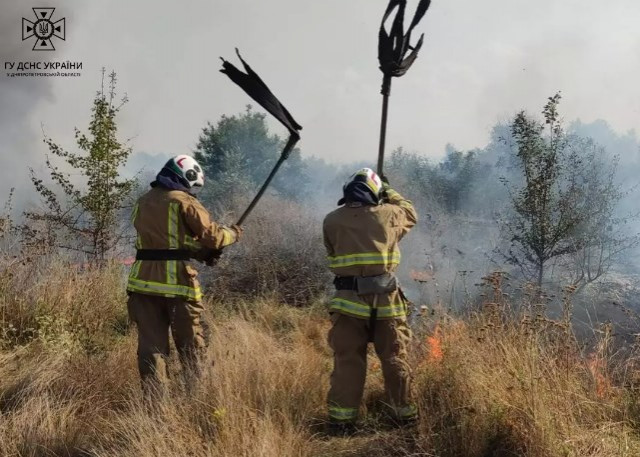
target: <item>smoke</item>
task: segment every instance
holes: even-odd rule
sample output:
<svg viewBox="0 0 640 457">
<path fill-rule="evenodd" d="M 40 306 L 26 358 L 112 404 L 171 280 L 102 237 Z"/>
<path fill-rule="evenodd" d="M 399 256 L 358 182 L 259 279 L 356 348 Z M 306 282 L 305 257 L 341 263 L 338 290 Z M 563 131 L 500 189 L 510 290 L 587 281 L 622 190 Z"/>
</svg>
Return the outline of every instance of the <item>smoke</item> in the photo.
<svg viewBox="0 0 640 457">
<path fill-rule="evenodd" d="M 21 2 L 4 2 L 2 8 L 2 15 L 0 15 L 0 60 L 3 66 L 3 71 L 0 75 L 0 145 L 4 165 L 0 170 L 0 195 L 7 196 L 11 187 L 17 187 L 16 201 L 24 201 L 24 190 L 28 188 L 28 166 L 39 162 L 42 157 L 42 148 L 40 144 L 42 137 L 40 127 L 33 122 L 32 115 L 40 103 L 45 100 L 53 100 L 53 84 L 50 79 L 34 77 L 9 77 L 4 69 L 4 62 L 21 62 L 38 60 L 37 53 L 31 50 L 32 45 L 21 40 L 21 19 L 32 13 L 31 9 Z"/>
</svg>

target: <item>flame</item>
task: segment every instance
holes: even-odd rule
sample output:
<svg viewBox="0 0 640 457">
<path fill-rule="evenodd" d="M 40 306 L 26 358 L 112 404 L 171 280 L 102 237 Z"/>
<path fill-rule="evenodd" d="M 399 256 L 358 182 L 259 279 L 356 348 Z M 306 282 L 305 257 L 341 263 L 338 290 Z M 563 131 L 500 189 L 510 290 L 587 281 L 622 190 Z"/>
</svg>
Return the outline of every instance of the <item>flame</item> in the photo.
<svg viewBox="0 0 640 457">
<path fill-rule="evenodd" d="M 587 366 L 593 377 L 595 381 L 596 391 L 597 396 L 601 398 L 605 397 L 611 386 L 610 380 L 608 378 L 605 373 L 604 366 L 604 362 L 595 352 L 588 357 L 587 362 Z"/>
<path fill-rule="evenodd" d="M 427 348 L 427 361 L 434 363 L 439 363 L 443 359 L 442 338 L 440 327 L 439 325 L 435 327 L 433 335 L 427 336 L 426 340 Z"/>
<path fill-rule="evenodd" d="M 129 256 L 118 260 L 122 265 L 129 266 L 133 265 L 134 262 L 135 264 L 136 258 L 133 256 Z"/>
</svg>

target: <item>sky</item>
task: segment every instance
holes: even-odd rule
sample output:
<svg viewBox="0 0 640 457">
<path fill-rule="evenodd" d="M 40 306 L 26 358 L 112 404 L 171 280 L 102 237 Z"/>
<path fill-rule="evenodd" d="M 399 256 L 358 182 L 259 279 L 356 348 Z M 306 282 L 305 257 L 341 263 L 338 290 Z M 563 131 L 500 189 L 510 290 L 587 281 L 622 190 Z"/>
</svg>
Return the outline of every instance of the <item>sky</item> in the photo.
<svg viewBox="0 0 640 457">
<path fill-rule="evenodd" d="M 0 168 L 0 196 L 16 185 L 19 194 L 29 186 L 27 169 L 31 166 L 41 173 L 46 150 L 42 132 L 74 151 L 73 129 L 87 127 L 93 95 L 100 85 L 100 68 L 118 72 L 118 90 L 130 98 L 120 117 L 121 138 L 129 138 L 140 163 L 192 151 L 206 122 L 243 111 L 251 100 L 221 73 L 219 55 L 233 60 L 236 46 L 304 128 L 300 145 L 304 156 L 315 156 L 333 162 L 376 161 L 379 128 L 381 74 L 377 67 L 377 30 L 387 0 L 192 0 L 185 2 L 158 0 L 40 0 L 34 6 L 23 0 L 0 0 L 0 61 L 71 61 L 84 63 L 81 78 L 10 78 L 0 73 L 0 150 L 4 166 Z M 486 145 L 492 125 L 508 119 L 521 108 L 538 114 L 549 95 L 562 91 L 561 111 L 566 120 L 580 119 L 588 123 L 602 118 L 621 134 L 640 127 L 640 26 L 640 2 L 632 0 L 538 0 L 435 0 L 416 31 L 425 33 L 425 44 L 409 74 L 393 81 L 387 138 L 389 151 L 398 146 L 438 159 L 448 142 L 463 150 Z M 32 16 L 31 6 L 56 7 L 55 18 L 66 17 L 66 41 L 55 40 L 56 52 L 31 51 L 32 42 L 21 40 L 21 18 Z M 273 132 L 285 135 L 285 130 L 274 121 L 269 121 Z"/>
</svg>

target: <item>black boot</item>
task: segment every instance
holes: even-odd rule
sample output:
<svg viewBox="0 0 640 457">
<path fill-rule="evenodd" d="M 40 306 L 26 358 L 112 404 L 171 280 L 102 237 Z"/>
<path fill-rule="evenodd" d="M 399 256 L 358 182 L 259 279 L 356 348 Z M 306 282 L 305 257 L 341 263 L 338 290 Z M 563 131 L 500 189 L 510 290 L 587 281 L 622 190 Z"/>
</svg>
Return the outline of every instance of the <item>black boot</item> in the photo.
<svg viewBox="0 0 640 457">
<path fill-rule="evenodd" d="M 347 437 L 352 436 L 357 433 L 357 429 L 355 424 L 351 422 L 329 422 L 327 425 L 327 435 L 337 437 Z"/>
<path fill-rule="evenodd" d="M 412 417 L 400 418 L 391 418 L 390 424 L 393 428 L 404 429 L 409 429 L 413 428 L 417 426 L 418 418 L 417 416 L 410 416 Z"/>
</svg>

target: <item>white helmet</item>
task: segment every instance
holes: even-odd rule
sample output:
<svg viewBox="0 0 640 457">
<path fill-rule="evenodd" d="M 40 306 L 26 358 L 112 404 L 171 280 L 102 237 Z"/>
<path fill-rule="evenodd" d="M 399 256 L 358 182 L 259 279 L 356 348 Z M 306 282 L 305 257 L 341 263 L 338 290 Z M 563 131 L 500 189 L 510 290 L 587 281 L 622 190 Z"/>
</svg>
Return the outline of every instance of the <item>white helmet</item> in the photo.
<svg viewBox="0 0 640 457">
<path fill-rule="evenodd" d="M 164 168 L 169 170 L 178 176 L 189 188 L 193 193 L 197 193 L 204 185 L 204 174 L 202 168 L 193 157 L 186 155 L 179 155 L 169 160 L 165 165 Z"/>
<path fill-rule="evenodd" d="M 343 205 L 349 200 L 355 200 L 374 205 L 379 203 L 379 201 L 383 185 L 380 177 L 370 168 L 363 168 L 352 175 L 345 183 L 343 187 L 343 197 L 338 201 L 338 205 Z"/>
<path fill-rule="evenodd" d="M 382 183 L 381 179 L 372 169 L 368 168 L 363 168 L 352 175 L 343 186 L 343 190 L 346 190 L 350 184 L 359 182 L 365 184 L 377 199 L 380 195 L 382 188 Z"/>
</svg>

